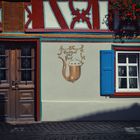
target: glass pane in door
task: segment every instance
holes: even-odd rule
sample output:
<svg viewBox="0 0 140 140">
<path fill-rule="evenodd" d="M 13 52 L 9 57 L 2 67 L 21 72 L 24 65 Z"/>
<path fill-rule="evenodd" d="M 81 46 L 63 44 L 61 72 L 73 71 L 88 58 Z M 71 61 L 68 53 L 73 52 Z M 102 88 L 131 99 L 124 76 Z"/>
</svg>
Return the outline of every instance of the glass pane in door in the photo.
<svg viewBox="0 0 140 140">
<path fill-rule="evenodd" d="M 6 80 L 6 60 L 7 56 L 6 58 L 6 52 L 4 48 L 0 48 L 0 80 Z"/>
<path fill-rule="evenodd" d="M 31 48 L 22 48 L 21 51 L 21 56 L 31 56 Z"/>
<path fill-rule="evenodd" d="M 31 70 L 22 70 L 21 73 L 21 80 L 24 81 L 32 81 L 32 79 Z"/>
<path fill-rule="evenodd" d="M 28 69 L 26 68 L 30 69 L 31 67 L 31 58 L 28 58 L 24 57 L 26 58 L 21 58 L 21 69 Z"/>
<path fill-rule="evenodd" d="M 30 48 L 22 48 L 21 51 L 21 57 L 20 55 L 21 59 L 20 58 L 21 61 L 21 81 L 32 81 L 32 49 Z"/>
</svg>

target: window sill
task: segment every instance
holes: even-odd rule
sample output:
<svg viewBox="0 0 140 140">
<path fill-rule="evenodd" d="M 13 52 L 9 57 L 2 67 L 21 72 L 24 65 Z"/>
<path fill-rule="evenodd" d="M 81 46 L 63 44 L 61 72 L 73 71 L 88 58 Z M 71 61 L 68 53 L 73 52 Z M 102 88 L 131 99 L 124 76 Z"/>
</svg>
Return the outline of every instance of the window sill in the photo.
<svg viewBox="0 0 140 140">
<path fill-rule="evenodd" d="M 115 92 L 113 96 L 114 97 L 140 97 L 140 92 Z"/>
</svg>

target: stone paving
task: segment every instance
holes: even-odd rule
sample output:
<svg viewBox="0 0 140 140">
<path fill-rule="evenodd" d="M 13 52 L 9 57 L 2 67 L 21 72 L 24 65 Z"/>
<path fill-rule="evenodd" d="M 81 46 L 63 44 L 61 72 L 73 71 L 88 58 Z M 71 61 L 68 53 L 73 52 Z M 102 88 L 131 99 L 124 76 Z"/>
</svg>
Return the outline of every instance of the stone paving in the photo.
<svg viewBox="0 0 140 140">
<path fill-rule="evenodd" d="M 101 121 L 97 122 L 44 122 L 40 123 L 24 124 L 12 124 L 0 123 L 0 140 L 140 140 L 140 121 L 131 121 L 127 122 L 115 121 Z"/>
</svg>

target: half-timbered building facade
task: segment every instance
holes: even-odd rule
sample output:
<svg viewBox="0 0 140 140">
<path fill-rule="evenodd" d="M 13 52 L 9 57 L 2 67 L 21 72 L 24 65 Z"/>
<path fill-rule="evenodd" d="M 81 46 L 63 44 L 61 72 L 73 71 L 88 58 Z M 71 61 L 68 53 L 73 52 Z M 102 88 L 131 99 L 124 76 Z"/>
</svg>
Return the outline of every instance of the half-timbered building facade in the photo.
<svg viewBox="0 0 140 140">
<path fill-rule="evenodd" d="M 140 107 L 140 49 L 140 39 L 139 35 L 130 39 L 126 37 L 114 38 L 114 31 L 119 23 L 119 17 L 112 13 L 113 22 L 108 18 L 108 25 L 105 21 L 107 16 L 111 10 L 109 10 L 110 5 L 108 0 L 0 0 L 0 85 L 0 119 L 4 121 L 58 121 L 85 120 L 89 121 L 94 120 L 140 120 L 140 115 L 139 111 Z M 137 29 L 140 30 L 140 21 L 139 19 Z"/>
</svg>

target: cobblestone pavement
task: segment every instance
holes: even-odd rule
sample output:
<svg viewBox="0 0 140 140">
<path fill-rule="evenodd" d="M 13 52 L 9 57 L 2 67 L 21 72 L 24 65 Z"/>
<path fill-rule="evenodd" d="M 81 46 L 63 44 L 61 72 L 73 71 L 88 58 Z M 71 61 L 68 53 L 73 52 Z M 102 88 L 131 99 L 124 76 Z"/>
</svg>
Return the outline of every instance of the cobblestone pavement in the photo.
<svg viewBox="0 0 140 140">
<path fill-rule="evenodd" d="M 140 140 L 140 121 L 131 122 L 111 121 L 100 121 L 98 122 L 44 122 L 40 123 L 24 124 L 12 124 L 0 123 L 0 140 Z"/>
</svg>

